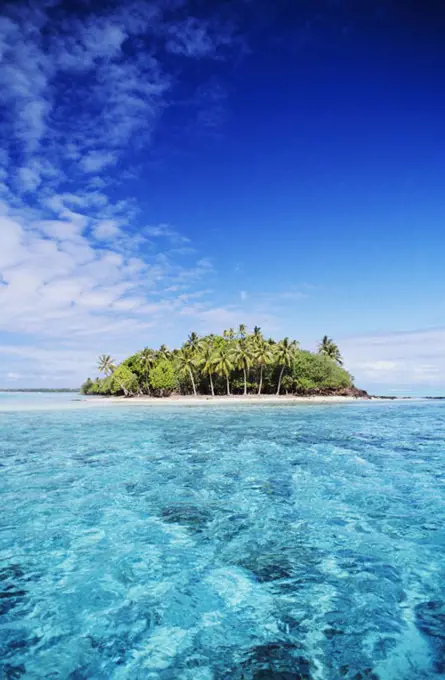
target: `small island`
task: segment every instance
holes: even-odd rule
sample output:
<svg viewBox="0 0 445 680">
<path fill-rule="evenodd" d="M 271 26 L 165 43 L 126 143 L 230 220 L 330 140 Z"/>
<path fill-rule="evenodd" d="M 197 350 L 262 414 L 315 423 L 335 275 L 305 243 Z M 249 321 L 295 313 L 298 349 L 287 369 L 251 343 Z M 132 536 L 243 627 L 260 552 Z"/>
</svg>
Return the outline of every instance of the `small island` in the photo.
<svg viewBox="0 0 445 680">
<path fill-rule="evenodd" d="M 164 345 L 157 349 L 146 348 L 130 356 L 118 365 L 109 354 L 99 356 L 98 369 L 105 377 L 93 379 L 89 378 L 82 385 L 81 392 L 86 395 L 136 397 L 140 396 L 167 397 L 174 395 L 188 395 L 213 397 L 223 395 L 255 395 L 336 396 L 362 398 L 369 398 L 366 392 L 355 388 L 353 378 L 344 368 L 340 349 L 330 337 L 324 336 L 315 353 L 300 348 L 298 341 L 287 338 L 277 341 L 272 338 L 266 339 L 258 325 L 250 333 L 245 325 L 240 325 L 238 329 L 225 330 L 221 336 L 212 334 L 202 337 L 193 331 L 181 348 L 171 350 Z"/>
</svg>

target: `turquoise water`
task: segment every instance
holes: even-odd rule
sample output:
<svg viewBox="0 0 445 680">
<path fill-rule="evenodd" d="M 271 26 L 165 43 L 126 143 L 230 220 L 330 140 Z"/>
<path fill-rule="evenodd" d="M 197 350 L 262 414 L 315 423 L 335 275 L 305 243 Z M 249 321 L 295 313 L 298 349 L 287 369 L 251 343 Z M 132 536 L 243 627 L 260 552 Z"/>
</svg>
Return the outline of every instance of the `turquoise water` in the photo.
<svg viewBox="0 0 445 680">
<path fill-rule="evenodd" d="M 0 411 L 9 410 L 20 410 L 34 408 L 62 408 L 74 406 L 78 402 L 88 400 L 79 393 L 68 392 L 64 393 L 40 392 L 0 392 Z"/>
<path fill-rule="evenodd" d="M 327 406 L 162 408 L 126 407 L 48 409 L 0 411 L 0 678 L 212 680 L 416 680 L 445 677 L 445 403 L 363 403 Z"/>
</svg>

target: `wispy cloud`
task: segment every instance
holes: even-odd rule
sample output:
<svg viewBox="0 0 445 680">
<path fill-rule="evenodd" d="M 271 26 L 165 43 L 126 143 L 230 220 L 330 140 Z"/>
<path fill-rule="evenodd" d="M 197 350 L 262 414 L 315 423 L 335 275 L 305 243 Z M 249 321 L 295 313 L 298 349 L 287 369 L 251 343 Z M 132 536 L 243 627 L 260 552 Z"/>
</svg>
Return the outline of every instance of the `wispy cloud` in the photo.
<svg viewBox="0 0 445 680">
<path fill-rule="evenodd" d="M 249 300 L 251 304 L 261 307 L 268 307 L 272 306 L 276 307 L 283 307 L 287 308 L 309 297 L 308 291 L 295 288 L 288 288 L 290 289 L 276 290 L 272 292 L 259 291 L 253 291 L 241 290 L 239 294 L 241 300 L 244 301 Z"/>
<path fill-rule="evenodd" d="M 232 26 L 218 19 L 201 19 L 189 12 L 184 16 L 187 3 L 155 2 L 141 0 L 109 6 L 96 3 L 75 14 L 68 4 L 55 0 L 50 2 L 13 3 L 4 6 L 0 29 L 1 58 L 0 83 L 2 89 L 4 140 L 10 139 L 10 161 L 16 171 L 18 161 L 23 164 L 18 178 L 24 190 L 34 190 L 50 168 L 39 166 L 39 155 L 43 152 L 46 160 L 61 170 L 62 160 L 65 172 L 90 175 L 116 164 L 126 151 L 129 140 L 134 144 L 146 144 L 160 116 L 173 99 L 171 95 L 177 80 L 165 53 L 170 51 L 182 59 L 221 58 L 240 42 Z"/>
<path fill-rule="evenodd" d="M 6 214 L 0 218 L 0 226 L 4 247 L 0 254 L 0 268 L 3 284 L 0 288 L 0 301 L 3 312 L 0 324 L 3 330 L 26 333 L 35 332 L 42 336 L 59 336 L 101 332 L 112 320 L 118 327 L 122 314 L 128 320 L 129 314 L 138 316 L 132 322 L 145 326 L 144 310 L 147 300 L 173 296 L 166 291 L 174 286 L 183 292 L 211 271 L 211 263 L 202 258 L 188 265 L 170 259 L 168 255 L 152 249 L 151 243 L 139 236 L 135 244 L 132 235 L 127 236 L 114 221 L 105 220 L 91 226 L 92 221 L 88 216 L 63 207 L 60 217 L 50 220 L 24 221 Z"/>
<path fill-rule="evenodd" d="M 110 3 L 84 3 L 80 7 L 60 0 L 24 0 L 3 5 L 0 21 L 0 134 L 2 142 L 0 157 L 0 307 L 0 384 L 78 384 L 88 374 L 95 374 L 95 357 L 106 350 L 119 359 L 144 345 L 180 341 L 192 327 L 201 332 L 214 332 L 240 323 L 259 324 L 271 333 L 277 323 L 269 309 L 302 296 L 292 289 L 271 296 L 246 294 L 233 305 L 224 285 L 216 285 L 216 266 L 178 226 L 151 220 L 132 195 L 130 182 L 144 173 L 144 157 L 149 154 L 156 126 L 168 108 L 179 103 L 188 112 L 193 109 L 199 126 L 213 130 L 222 119 L 227 93 L 215 77 L 198 83 L 196 74 L 207 69 L 189 68 L 196 60 L 222 60 L 243 48 L 234 24 L 217 16 L 218 6 L 195 15 L 196 4 L 185 0 L 134 0 Z M 193 73 L 193 87 L 189 90 L 180 79 L 188 69 Z"/>
<path fill-rule="evenodd" d="M 115 201 L 110 195 L 132 163 L 132 154 L 148 149 L 158 120 L 175 99 L 179 61 L 221 58 L 240 42 L 227 22 L 194 16 L 185 0 L 179 2 L 139 0 L 127 3 L 82 5 L 82 10 L 58 0 L 31 0 L 3 5 L 0 23 L 0 84 L 2 95 L 0 132 L 3 150 L 0 159 L 0 232 L 3 238 L 0 253 L 0 330 L 3 340 L 0 350 L 0 381 L 19 381 L 19 374 L 40 380 L 45 376 L 75 384 L 93 368 L 96 353 L 105 349 L 119 355 L 146 343 L 156 328 L 172 328 L 173 315 L 199 315 L 212 309 L 212 301 L 199 294 L 203 282 L 213 275 L 212 262 L 197 253 L 185 234 L 166 223 L 147 226 L 147 219 L 133 199 Z M 18 345 L 7 341 L 12 337 L 21 339 Z M 197 298 L 202 299 L 199 308 L 193 308 Z"/>
<path fill-rule="evenodd" d="M 410 386 L 415 390 L 426 391 L 430 388 L 443 388 L 445 384 L 445 328 L 432 328 L 412 331 L 354 337 L 342 341 L 342 347 L 348 367 L 356 377 L 359 384 L 366 384 L 384 386 L 392 386 L 397 385 L 403 388 Z"/>
<path fill-rule="evenodd" d="M 273 314 L 253 308 L 247 310 L 244 306 L 231 305 L 209 308 L 206 304 L 195 303 L 184 308 L 180 313 L 183 316 L 192 317 L 197 331 L 201 333 L 221 332 L 221 329 L 236 328 L 242 323 L 247 325 L 247 327 L 252 329 L 257 324 L 268 333 L 272 333 L 277 327 L 277 321 Z"/>
<path fill-rule="evenodd" d="M 197 58 L 208 57 L 215 59 L 225 58 L 227 45 L 233 47 L 234 43 L 239 47 L 244 47 L 243 42 L 237 34 L 234 24 L 226 20 L 222 21 L 215 18 L 203 20 L 189 15 L 184 19 L 171 24 L 167 26 L 166 35 L 166 49 L 172 53 L 178 55 Z"/>
<path fill-rule="evenodd" d="M 158 224 L 160 225 L 151 226 L 147 227 L 142 231 L 150 237 L 167 239 L 170 243 L 176 246 L 181 246 L 190 242 L 189 238 L 181 234 L 176 230 L 167 224 Z"/>
<path fill-rule="evenodd" d="M 115 164 L 118 155 L 115 153 L 99 151 L 91 151 L 81 159 L 81 165 L 83 170 L 88 173 L 95 173 L 102 170 L 108 166 Z"/>
</svg>

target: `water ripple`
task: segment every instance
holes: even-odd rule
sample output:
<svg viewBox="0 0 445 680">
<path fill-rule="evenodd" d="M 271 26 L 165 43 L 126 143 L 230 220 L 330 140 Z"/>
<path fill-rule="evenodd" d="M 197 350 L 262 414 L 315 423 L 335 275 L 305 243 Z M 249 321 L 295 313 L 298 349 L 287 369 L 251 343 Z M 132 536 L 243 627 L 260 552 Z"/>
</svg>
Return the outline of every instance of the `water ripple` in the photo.
<svg viewBox="0 0 445 680">
<path fill-rule="evenodd" d="M 320 406 L 208 408 L 151 410 L 138 408 L 8 412 L 0 415 L 1 484 L 0 491 L 0 678 L 197 680 L 420 680 L 445 676 L 445 404 L 392 403 Z"/>
</svg>

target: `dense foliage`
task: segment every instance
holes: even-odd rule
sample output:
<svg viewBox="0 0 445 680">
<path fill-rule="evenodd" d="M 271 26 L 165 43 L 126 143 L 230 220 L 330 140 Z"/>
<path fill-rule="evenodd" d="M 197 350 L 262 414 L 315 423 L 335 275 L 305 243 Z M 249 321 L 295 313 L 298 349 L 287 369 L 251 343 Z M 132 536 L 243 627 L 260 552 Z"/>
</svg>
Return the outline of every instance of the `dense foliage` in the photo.
<svg viewBox="0 0 445 680">
<path fill-rule="evenodd" d="M 150 372 L 149 382 L 155 394 L 161 396 L 167 396 L 173 392 L 177 386 L 177 379 L 174 367 L 172 362 L 166 359 L 161 359 L 154 364 Z"/>
<path fill-rule="evenodd" d="M 242 324 L 237 331 L 230 329 L 221 336 L 211 335 L 200 337 L 195 333 L 191 333 L 181 349 L 169 350 L 164 344 L 157 350 L 146 348 L 126 359 L 117 367 L 109 354 L 99 356 L 98 369 L 106 377 L 87 380 L 82 386 L 82 392 L 86 394 L 131 396 L 145 394 L 156 396 L 167 396 L 174 392 L 182 394 L 277 394 L 284 393 L 305 394 L 346 390 L 352 387 L 352 377 L 342 366 L 342 357 L 336 344 L 326 336 L 320 342 L 318 354 L 299 349 L 297 342 L 286 338 L 278 342 L 271 339 L 266 340 L 257 326 L 250 334 Z"/>
</svg>

